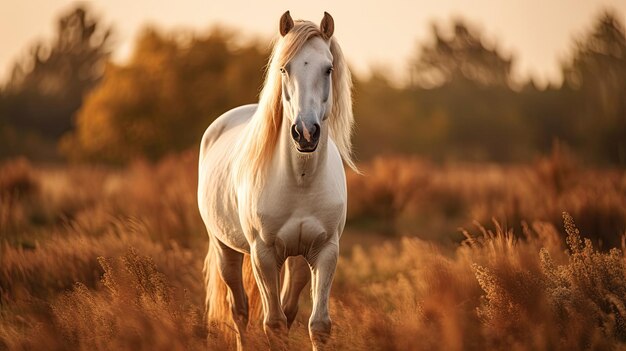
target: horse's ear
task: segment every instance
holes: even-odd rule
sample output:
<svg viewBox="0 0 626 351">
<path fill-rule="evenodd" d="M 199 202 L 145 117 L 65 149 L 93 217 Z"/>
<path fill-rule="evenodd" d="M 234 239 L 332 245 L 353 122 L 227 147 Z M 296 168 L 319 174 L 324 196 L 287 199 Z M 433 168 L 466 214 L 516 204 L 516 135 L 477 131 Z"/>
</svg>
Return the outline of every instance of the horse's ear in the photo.
<svg viewBox="0 0 626 351">
<path fill-rule="evenodd" d="M 334 32 L 334 21 L 332 17 L 329 13 L 325 12 L 324 11 L 324 16 L 322 20 L 320 25 L 320 29 L 325 39 L 327 40 L 331 38 Z"/>
<path fill-rule="evenodd" d="M 281 17 L 280 19 L 280 23 L 279 27 L 281 36 L 285 36 L 294 26 L 294 23 L 290 15 L 290 11 L 286 11 Z"/>
</svg>

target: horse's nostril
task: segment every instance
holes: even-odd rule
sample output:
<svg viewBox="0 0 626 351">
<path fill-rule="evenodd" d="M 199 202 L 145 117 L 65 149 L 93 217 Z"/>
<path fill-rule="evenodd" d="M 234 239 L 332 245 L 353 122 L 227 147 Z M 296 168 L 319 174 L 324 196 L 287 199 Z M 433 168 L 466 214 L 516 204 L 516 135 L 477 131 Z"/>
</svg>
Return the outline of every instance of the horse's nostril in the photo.
<svg viewBox="0 0 626 351">
<path fill-rule="evenodd" d="M 312 134 L 312 136 L 314 140 L 318 140 L 320 136 L 321 129 L 319 124 L 315 123 L 314 126 L 314 130 Z"/>
<path fill-rule="evenodd" d="M 300 137 L 300 133 L 298 132 L 297 127 L 294 123 L 291 128 L 291 133 L 292 137 L 295 141 L 299 141 Z"/>
</svg>

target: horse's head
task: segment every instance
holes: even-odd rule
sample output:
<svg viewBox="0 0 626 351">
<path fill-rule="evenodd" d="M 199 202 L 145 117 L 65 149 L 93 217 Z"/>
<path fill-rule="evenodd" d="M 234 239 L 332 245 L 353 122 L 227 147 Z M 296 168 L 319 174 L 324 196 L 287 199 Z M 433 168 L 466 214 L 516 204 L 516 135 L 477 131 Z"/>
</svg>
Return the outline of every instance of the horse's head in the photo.
<svg viewBox="0 0 626 351">
<path fill-rule="evenodd" d="M 334 29 L 334 22 L 332 17 L 325 12 L 320 27 L 321 36 L 315 36 L 309 39 L 291 59 L 280 67 L 282 78 L 282 99 L 283 109 L 289 119 L 291 135 L 296 148 L 299 152 L 308 153 L 316 150 L 322 133 L 322 127 L 329 115 L 332 105 L 332 82 L 333 58 L 330 48 L 330 42 Z M 288 11 L 282 15 L 280 22 L 280 33 L 284 38 L 294 27 L 294 23 Z"/>
</svg>

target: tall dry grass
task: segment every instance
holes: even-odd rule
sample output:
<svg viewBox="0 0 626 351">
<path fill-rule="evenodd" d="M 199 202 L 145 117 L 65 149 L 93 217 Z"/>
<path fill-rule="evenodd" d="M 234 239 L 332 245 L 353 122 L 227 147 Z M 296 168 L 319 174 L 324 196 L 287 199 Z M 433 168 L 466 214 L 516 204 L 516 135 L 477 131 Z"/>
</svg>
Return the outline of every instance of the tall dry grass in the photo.
<svg viewBox="0 0 626 351">
<path fill-rule="evenodd" d="M 595 243 L 606 249 L 620 245 L 620 239 L 626 228 L 626 173 L 620 169 L 597 169 L 582 167 L 567 150 L 556 147 L 551 155 L 539 159 L 532 164 L 503 166 L 484 164 L 435 165 L 425 160 L 413 158 L 377 158 L 370 163 L 362 166 L 364 176 L 348 173 L 349 196 L 348 217 L 354 224 L 369 227 L 374 226 L 390 235 L 405 234 L 416 234 L 423 239 L 458 242 L 463 237 L 457 228 L 472 226 L 474 222 L 489 223 L 494 218 L 508 227 L 514 228 L 520 233 L 522 221 L 547 221 L 556 226 L 560 224 L 562 211 L 570 212 L 582 230 L 590 235 Z"/>
<path fill-rule="evenodd" d="M 381 232 L 374 246 L 344 246 L 332 292 L 331 313 L 334 323 L 331 347 L 340 350 L 426 350 L 512 349 L 527 350 L 579 349 L 624 349 L 626 306 L 625 262 L 623 246 L 609 250 L 607 243 L 619 242 L 624 229 L 624 173 L 616 170 L 586 170 L 559 156 L 525 166 L 437 166 L 415 159 L 381 159 L 362 166 L 367 171 L 364 177 L 349 176 L 351 221 L 344 242 L 362 242 L 360 231 Z M 154 350 L 197 349 L 227 349 L 220 338 L 208 333 L 202 318 L 204 290 L 201 269 L 208 242 L 195 205 L 196 161 L 192 153 L 169 157 L 155 166 L 141 161 L 121 170 L 76 165 L 66 168 L 36 167 L 21 159 L 0 167 L 0 350 L 106 350 L 115 349 Z M 306 328 L 310 304 L 304 295 L 299 315 L 289 335 L 292 349 L 310 348 Z M 436 235 L 446 235 L 458 225 L 468 228 L 454 244 L 443 245 Z M 251 325 L 252 343 L 262 349 L 265 340 L 256 323 Z M 420 235 L 401 237 L 391 231 Z M 595 243 L 602 239 L 602 251 Z M 563 209 L 573 214 L 563 216 Z"/>
</svg>

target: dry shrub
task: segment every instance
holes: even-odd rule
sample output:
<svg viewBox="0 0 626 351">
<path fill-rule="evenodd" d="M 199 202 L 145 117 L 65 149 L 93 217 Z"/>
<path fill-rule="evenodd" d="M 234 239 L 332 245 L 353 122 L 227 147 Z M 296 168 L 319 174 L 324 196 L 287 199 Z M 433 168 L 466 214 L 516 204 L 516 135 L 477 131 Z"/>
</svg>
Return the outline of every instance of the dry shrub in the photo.
<svg viewBox="0 0 626 351">
<path fill-rule="evenodd" d="M 207 243 L 195 201 L 196 174 L 194 155 L 190 153 L 154 165 L 143 163 L 123 170 L 80 165 L 63 169 L 51 168 L 38 171 L 38 191 L 27 197 L 16 198 L 11 207 L 3 205 L 1 209 L 12 222 L 10 227 L 0 222 L 0 349 L 109 349 L 114 345 L 124 349 L 164 349 L 197 348 L 205 343 L 202 328 L 198 329 L 204 292 L 202 285 L 201 265 Z M 168 297 L 149 304 L 145 302 L 159 294 Z M 141 303 L 129 304 L 132 296 L 141 298 Z M 136 248 L 135 255 L 127 253 L 128 247 Z M 106 327 L 115 326 L 114 332 L 107 334 Z M 111 278 L 118 283 L 112 290 Z M 106 257 L 100 263 L 97 257 Z"/>
<path fill-rule="evenodd" d="M 4 244 L 0 249 L 0 277 L 2 281 L 1 287 L 3 295 L 15 300 L 20 294 L 44 298 L 50 293 L 55 293 L 70 288 L 74 282 L 82 282 L 91 287 L 95 286 L 102 272 L 96 259 L 99 256 L 117 256 L 129 246 L 138 247 L 144 252 L 161 260 L 165 266 L 174 270 L 177 265 L 191 265 L 192 261 L 192 252 L 181 248 L 175 244 L 165 249 L 162 244 L 150 240 L 145 226 L 135 221 L 116 221 L 105 235 L 93 236 L 82 234 L 82 230 L 79 226 L 67 229 L 61 234 L 54 235 L 44 243 L 38 245 L 33 249 L 25 249 Z M 200 271 L 200 266 L 194 265 L 193 267 Z"/>
<path fill-rule="evenodd" d="M 356 246 L 350 257 L 341 259 L 333 292 L 333 319 L 336 325 L 333 345 L 338 349 L 431 350 L 493 349 L 500 350 L 607 349 L 624 348 L 623 337 L 624 327 L 623 318 L 626 283 L 624 273 L 625 257 L 618 248 L 606 253 L 593 249 L 588 239 L 583 243 L 571 218 L 567 215 L 565 221 L 569 252 L 565 248 L 559 234 L 550 223 L 537 222 L 525 227 L 523 238 L 516 237 L 511 230 L 505 230 L 496 222 L 492 230 L 479 226 L 480 236 L 469 235 L 465 243 L 453 252 L 447 252 L 435 245 L 416 238 L 404 238 L 399 245 L 386 244 L 366 250 Z"/>
<path fill-rule="evenodd" d="M 6 161 L 0 165 L 0 235 L 7 238 L 17 231 L 27 220 L 27 213 L 25 209 L 21 204 L 22 201 L 27 201 L 38 194 L 39 188 L 39 181 L 38 177 L 27 160 L 22 158 L 12 160 Z"/>
<path fill-rule="evenodd" d="M 168 284 L 165 275 L 158 270 L 156 265 L 150 257 L 139 255 L 134 249 L 130 249 L 125 255 L 115 259 L 98 258 L 104 272 L 102 280 L 105 289 L 98 291 L 91 291 L 85 285 L 77 283 L 72 291 L 61 296 L 52 304 L 55 326 L 61 333 L 65 346 L 80 350 L 101 350 L 118 349 L 151 350 L 160 349 L 164 350 L 198 348 L 204 345 L 201 311 L 193 305 L 184 291 L 178 291 Z"/>
<path fill-rule="evenodd" d="M 47 238 L 53 233 L 57 233 L 56 229 L 69 223 L 79 214 L 90 210 L 102 201 L 101 185 L 108 170 L 95 167 L 70 167 L 66 169 L 42 169 L 35 171 L 31 170 L 30 173 L 36 182 L 36 191 L 30 191 L 26 196 L 23 192 L 18 195 L 0 195 L 0 233 L 5 240 L 28 249 L 33 249 L 38 239 Z"/>
<path fill-rule="evenodd" d="M 203 292 L 199 254 L 176 246 L 166 248 L 147 239 L 147 235 L 129 224 L 119 233 L 110 233 L 96 238 L 76 234 L 66 238 L 55 238 L 33 250 L 25 251 L 19 248 L 3 247 L 1 262 L 1 283 L 3 312 L 7 318 L 0 326 L 0 345 L 5 344 L 9 349 L 40 348 L 44 345 L 56 345 L 52 347 L 86 350 L 120 348 L 143 349 L 180 349 L 184 346 L 205 344 L 201 326 L 201 304 Z M 14 335 L 19 325 L 20 334 Z"/>
<path fill-rule="evenodd" d="M 0 166 L 0 194 L 4 195 L 11 194 L 11 195 L 26 196 L 37 192 L 38 188 L 38 179 L 32 168 L 31 164 L 27 159 L 21 158 L 4 161 Z"/>
<path fill-rule="evenodd" d="M 206 239 L 204 226 L 198 213 L 196 192 L 197 186 L 197 152 L 187 152 L 181 155 L 167 157 L 158 164 L 153 165 L 145 161 L 136 161 L 128 169 L 118 173 L 107 179 L 104 185 L 105 195 L 108 200 L 105 205 L 108 212 L 124 214 L 125 216 L 141 218 L 148 225 L 150 234 L 154 240 L 167 243 L 174 240 L 179 244 L 189 248 L 198 238 Z"/>
<path fill-rule="evenodd" d="M 456 164 L 439 166 L 412 158 L 380 158 L 360 167 L 364 170 L 364 176 L 348 173 L 349 198 L 348 215 L 351 224 L 356 224 L 365 229 L 372 228 L 386 233 L 405 234 L 415 234 L 424 239 L 459 242 L 462 238 L 458 235 L 457 228 L 470 226 L 474 221 L 485 223 L 496 217 L 498 221 L 519 231 L 521 221 L 547 221 L 558 227 L 563 210 L 572 214 L 583 231 L 594 235 L 590 238 L 604 248 L 619 246 L 620 237 L 626 230 L 626 175 L 623 170 L 582 168 L 563 148 L 556 148 L 552 155 L 541 159 L 532 165 L 522 165 Z"/>
<path fill-rule="evenodd" d="M 537 247 L 532 247 L 532 262 L 518 264 L 519 253 L 528 252 L 528 243 L 507 252 L 502 261 L 489 265 L 474 264 L 477 279 L 486 294 L 477 314 L 485 326 L 484 334 L 489 348 L 502 349 L 530 349 L 539 350 L 588 348 L 593 349 L 612 349 L 623 346 L 625 328 L 624 319 L 626 296 L 625 258 L 621 250 L 615 248 L 606 253 L 594 250 L 590 239 L 582 240 L 571 216 L 563 213 L 569 253 L 564 255 L 544 246 L 537 251 Z"/>
<path fill-rule="evenodd" d="M 536 172 L 542 182 L 549 188 L 556 193 L 560 193 L 571 187 L 576 180 L 576 175 L 580 168 L 579 162 L 576 157 L 567 146 L 555 140 L 550 154 L 539 158 L 535 165 Z"/>
<path fill-rule="evenodd" d="M 32 248 L 39 237 L 36 233 L 42 228 L 56 228 L 77 223 L 89 228 L 90 234 L 105 232 L 111 221 L 121 218 L 140 218 L 143 223 L 148 226 L 150 235 L 157 241 L 164 242 L 175 240 L 181 245 L 188 247 L 199 238 L 204 238 L 204 228 L 198 214 L 195 191 L 197 186 L 197 156 L 195 152 L 187 152 L 180 155 L 167 157 L 158 164 L 152 164 L 139 160 L 126 169 L 114 169 L 97 166 L 76 165 L 65 168 L 51 168 L 39 171 L 46 176 L 40 176 L 31 169 L 29 173 L 13 171 L 6 174 L 30 174 L 36 181 L 38 191 L 29 193 L 29 196 L 4 195 L 0 191 L 0 233 L 5 238 L 12 238 L 12 243 L 25 244 Z M 7 164 L 9 169 L 29 170 L 26 161 Z M 16 175 L 7 178 L 14 179 Z M 45 237 L 49 234 L 47 229 Z"/>
<path fill-rule="evenodd" d="M 358 216 L 391 217 L 403 211 L 411 198 L 415 196 L 414 192 L 419 191 L 426 184 L 429 164 L 416 158 L 376 158 L 369 164 L 362 167 L 362 176 L 353 172 L 348 172 L 349 200 L 350 216 L 353 218 Z"/>
<path fill-rule="evenodd" d="M 624 349 L 625 269 L 626 258 L 622 250 L 601 251 L 582 238 L 569 216 L 565 218 L 565 235 L 556 229 L 562 209 L 568 209 L 581 224 L 581 231 L 597 239 L 618 229 L 624 231 L 626 182 L 623 172 L 612 170 L 590 170 L 561 166 L 562 171 L 540 171 L 541 166 L 490 166 L 462 165 L 436 166 L 416 159 L 378 160 L 364 168 L 366 176 L 349 175 L 351 223 L 379 216 L 395 231 L 414 232 L 433 239 L 468 223 L 488 223 L 492 217 L 508 219 L 503 227 L 495 220 L 490 228 L 478 225 L 478 236 L 467 233 L 462 245 L 446 245 L 413 237 L 376 241 L 380 244 L 342 251 L 331 296 L 331 316 L 334 322 L 330 348 L 339 350 L 592 349 Z M 83 166 L 35 171 L 39 190 L 4 209 L 11 219 L 24 218 L 8 230 L 2 221 L 0 252 L 0 349 L 92 350 L 103 349 L 227 349 L 219 337 L 208 333 L 202 322 L 204 292 L 201 269 L 208 241 L 195 205 L 196 174 L 195 153 L 189 153 L 154 164 L 138 161 L 124 170 Z M 290 334 L 291 349 L 310 349 L 307 327 L 311 305 L 307 294 L 303 294 L 300 312 Z M 263 334 L 252 324 L 250 341 L 254 350 L 267 348 Z M 531 224 L 512 228 L 507 224 L 516 219 L 528 218 Z M 351 241 L 365 242 L 354 230 L 345 234 Z M 41 213 L 44 221 L 32 221 L 32 213 Z M 598 228 L 604 233 L 591 232 L 587 227 Z M 617 241 L 609 236 L 604 245 Z"/>
<path fill-rule="evenodd" d="M 340 262 L 333 292 L 335 304 L 333 317 L 337 327 L 333 342 L 337 349 L 431 350 L 436 349 L 451 350 L 464 348 L 480 348 L 480 341 L 472 336 L 479 333 L 480 326 L 473 310 L 481 292 L 477 282 L 473 276 L 469 257 L 461 253 L 452 256 L 433 245 L 415 238 L 404 238 L 398 246 L 388 243 L 367 252 L 360 248 L 355 248 L 350 258 L 344 258 Z"/>
</svg>

